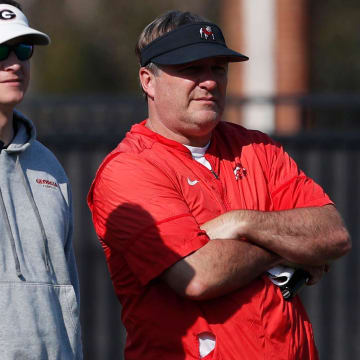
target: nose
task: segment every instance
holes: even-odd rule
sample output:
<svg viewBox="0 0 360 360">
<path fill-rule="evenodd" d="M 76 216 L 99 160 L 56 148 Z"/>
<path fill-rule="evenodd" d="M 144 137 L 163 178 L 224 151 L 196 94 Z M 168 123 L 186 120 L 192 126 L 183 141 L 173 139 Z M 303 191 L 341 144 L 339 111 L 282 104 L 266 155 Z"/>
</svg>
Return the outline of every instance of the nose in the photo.
<svg viewBox="0 0 360 360">
<path fill-rule="evenodd" d="M 209 91 L 211 91 L 217 88 L 218 84 L 217 82 L 217 78 L 213 71 L 211 67 L 208 68 L 203 70 L 199 79 L 199 85 L 200 87 Z"/>
<path fill-rule="evenodd" d="M 6 59 L 1 62 L 2 64 L 3 69 L 7 71 L 16 71 L 20 70 L 21 66 L 21 61 L 17 58 L 16 54 L 12 51 L 11 51 L 7 59 Z"/>
</svg>

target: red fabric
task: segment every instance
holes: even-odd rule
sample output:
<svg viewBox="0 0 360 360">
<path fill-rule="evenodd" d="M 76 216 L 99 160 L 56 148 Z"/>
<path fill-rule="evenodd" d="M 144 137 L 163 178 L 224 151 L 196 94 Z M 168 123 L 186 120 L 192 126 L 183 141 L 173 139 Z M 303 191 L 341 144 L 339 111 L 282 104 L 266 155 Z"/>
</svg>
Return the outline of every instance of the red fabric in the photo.
<svg viewBox="0 0 360 360">
<path fill-rule="evenodd" d="M 266 276 L 260 277 L 250 285 L 228 295 L 208 301 L 196 302 L 179 297 L 165 284 L 157 278 L 159 274 L 176 262 L 206 244 L 209 238 L 198 226 L 225 212 L 235 209 L 249 209 L 265 211 L 281 210 L 309 206 L 320 206 L 332 203 L 320 186 L 306 176 L 282 148 L 265 135 L 257 131 L 249 131 L 235 124 L 221 123 L 216 127 L 206 157 L 218 175 L 218 179 L 206 168 L 193 160 L 187 148 L 150 131 L 143 123 L 134 126 L 119 145 L 104 161 L 99 169 L 89 194 L 88 201 L 92 214 L 95 228 L 103 246 L 116 293 L 123 307 L 122 319 L 127 330 L 127 340 L 125 354 L 127 360 L 146 359 L 165 359 L 178 360 L 199 359 L 199 347 L 197 335 L 204 332 L 213 333 L 216 337 L 216 349 L 206 358 L 227 360 L 288 359 L 317 359 L 311 325 L 298 297 L 290 302 L 284 301 L 278 288 L 271 283 Z"/>
</svg>

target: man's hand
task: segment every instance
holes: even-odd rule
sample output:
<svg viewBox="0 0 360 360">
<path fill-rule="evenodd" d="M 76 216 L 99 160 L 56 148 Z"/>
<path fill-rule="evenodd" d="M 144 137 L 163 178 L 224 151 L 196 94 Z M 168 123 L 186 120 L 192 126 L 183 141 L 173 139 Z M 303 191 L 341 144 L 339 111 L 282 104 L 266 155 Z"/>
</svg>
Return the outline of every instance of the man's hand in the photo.
<svg viewBox="0 0 360 360">
<path fill-rule="evenodd" d="M 307 283 L 307 285 L 313 285 L 317 283 L 321 280 L 325 273 L 329 271 L 330 266 L 327 264 L 323 264 L 325 265 L 315 266 L 306 266 L 301 268 L 310 274 L 310 276 L 309 280 Z"/>
<path fill-rule="evenodd" d="M 345 227 L 339 214 L 333 205 L 327 205 L 320 207 L 312 207 L 278 211 L 234 210 L 222 215 L 214 220 L 222 226 L 215 227 L 214 231 L 211 227 L 210 232 L 215 231 L 216 236 L 221 230 L 236 234 L 235 239 L 245 239 L 261 247 L 277 254 L 287 261 L 308 266 L 320 266 L 344 255 L 351 249 L 351 243 L 349 235 Z M 212 225 L 211 221 L 204 226 Z M 226 225 L 229 224 L 230 228 L 227 230 Z"/>
<path fill-rule="evenodd" d="M 213 219 L 207 222 L 199 227 L 206 232 L 210 239 L 239 239 L 239 228 L 242 226 L 239 223 L 236 212 L 228 212 Z"/>
<path fill-rule="evenodd" d="M 296 269 L 301 269 L 309 273 L 310 277 L 308 283 L 307 281 L 307 285 L 313 285 L 319 282 L 325 274 L 325 273 L 329 272 L 330 268 L 330 263 L 322 264 L 324 265 L 311 266 L 307 266 L 299 264 L 288 262 L 284 262 L 279 265 L 283 266 L 288 267 Z"/>
<path fill-rule="evenodd" d="M 314 284 L 320 280 L 330 261 L 343 255 L 350 250 L 351 245 L 349 237 L 340 216 L 334 207 L 330 205 L 319 208 L 303 208 L 290 210 L 269 212 L 250 210 L 233 210 L 201 225 L 201 229 L 206 231 L 211 241 L 201 248 L 178 262 L 163 273 L 162 277 L 165 282 L 179 294 L 190 298 L 200 300 L 209 299 L 226 294 L 247 284 L 274 266 L 288 262 L 296 263 L 301 268 L 309 272 L 311 276 L 309 285 Z"/>
</svg>

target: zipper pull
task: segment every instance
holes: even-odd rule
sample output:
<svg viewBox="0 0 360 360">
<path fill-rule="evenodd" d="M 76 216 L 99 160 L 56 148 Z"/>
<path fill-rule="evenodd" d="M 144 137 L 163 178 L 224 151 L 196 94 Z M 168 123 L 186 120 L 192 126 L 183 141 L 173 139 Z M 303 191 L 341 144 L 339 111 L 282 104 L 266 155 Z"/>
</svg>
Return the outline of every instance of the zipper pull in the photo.
<svg viewBox="0 0 360 360">
<path fill-rule="evenodd" d="M 218 175 L 215 173 L 213 169 L 210 170 L 212 174 L 213 174 L 216 179 L 219 179 Z"/>
</svg>

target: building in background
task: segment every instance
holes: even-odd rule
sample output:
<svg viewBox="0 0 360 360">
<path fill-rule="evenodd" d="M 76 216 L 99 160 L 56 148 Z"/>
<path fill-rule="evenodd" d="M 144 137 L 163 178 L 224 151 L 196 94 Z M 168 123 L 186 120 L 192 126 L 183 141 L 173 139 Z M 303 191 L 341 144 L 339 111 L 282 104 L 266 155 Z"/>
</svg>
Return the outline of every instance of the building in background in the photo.
<svg viewBox="0 0 360 360">
<path fill-rule="evenodd" d="M 45 51 L 34 51 L 36 59 L 33 70 L 36 80 L 33 84 L 29 95 L 37 96 L 45 94 L 58 97 L 63 95 L 98 96 L 139 97 L 141 93 L 137 79 L 138 65 L 133 49 L 138 35 L 145 25 L 159 14 L 174 8 L 195 12 L 221 25 L 230 46 L 239 50 L 250 56 L 250 62 L 231 65 L 229 89 L 229 107 L 225 119 L 268 132 L 284 135 L 292 135 L 302 130 L 341 131 L 345 132 L 360 128 L 359 118 L 360 114 L 360 45 L 359 28 L 360 8 L 358 0 L 337 1 L 279 0 L 174 0 L 130 1 L 124 0 L 91 1 L 90 6 L 86 0 L 71 1 L 19 0 L 30 15 L 35 26 L 48 28 L 54 43 Z"/>
<path fill-rule="evenodd" d="M 302 116 L 300 108 L 290 103 L 282 103 L 278 105 L 270 100 L 276 97 L 282 98 L 297 95 L 302 95 L 308 91 L 308 79 L 307 0 L 290 1 L 286 0 L 273 0 L 269 1 L 257 0 L 227 0 L 222 2 L 221 13 L 221 23 L 230 47 L 238 49 L 251 58 L 248 63 L 232 64 L 230 71 L 228 94 L 230 98 L 253 98 L 252 102 L 246 103 L 240 112 L 235 100 L 229 103 L 230 107 L 226 115 L 229 121 L 241 123 L 247 127 L 260 129 L 266 132 L 289 135 L 298 132 L 301 128 Z"/>
</svg>

